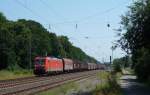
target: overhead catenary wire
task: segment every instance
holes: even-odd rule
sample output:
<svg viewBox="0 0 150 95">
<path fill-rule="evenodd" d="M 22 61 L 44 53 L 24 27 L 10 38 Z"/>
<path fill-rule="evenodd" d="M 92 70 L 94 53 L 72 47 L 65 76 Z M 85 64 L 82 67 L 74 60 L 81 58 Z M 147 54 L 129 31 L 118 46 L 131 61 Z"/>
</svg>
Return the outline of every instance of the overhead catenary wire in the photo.
<svg viewBox="0 0 150 95">
<path fill-rule="evenodd" d="M 42 17 L 28 7 L 23 4 L 24 3 L 18 2 L 21 3 L 22 6 L 27 9 L 35 15 L 43 19 L 43 20 L 49 23 L 49 24 L 48 24 L 49 29 L 52 30 L 52 28 L 57 26 L 57 29 L 56 30 L 62 30 L 60 28 L 58 29 L 58 26 L 56 25 L 63 25 L 67 23 L 70 25 L 71 23 L 74 27 L 75 24 L 75 31 L 76 32 L 78 27 L 76 27 L 77 26 L 79 26 L 79 24 L 84 22 L 84 24 L 86 20 L 87 21 L 100 15 L 101 16 L 106 14 L 114 10 L 119 7 L 121 7 L 121 4 L 117 4 L 117 6 L 113 7 L 103 11 L 98 12 L 94 14 L 84 17 L 84 18 L 72 21 L 69 21 L 65 19 L 67 18 L 65 18 L 60 14 L 53 9 L 48 3 L 43 0 L 39 0 L 44 6 L 51 10 L 51 12 L 48 11 L 47 11 L 50 15 L 51 13 L 52 12 L 54 15 L 60 17 L 58 18 L 63 18 L 65 20 L 66 20 L 66 21 L 58 23 L 50 23 L 48 21 L 48 20 Z M 17 0 L 15 1 L 20 1 L 18 0 Z M 60 31 L 62 32 L 64 31 Z"/>
<path fill-rule="evenodd" d="M 101 16 L 110 12 L 114 10 L 119 7 L 121 7 L 121 4 L 117 4 L 117 6 L 110 8 L 104 11 L 101 11 L 91 15 L 84 17 L 84 18 L 72 21 L 69 21 L 67 20 L 61 15 L 57 12 L 50 6 L 49 7 L 49 3 L 48 5 L 45 1 L 41 0 L 39 1 L 46 7 L 47 7 L 52 11 L 55 16 L 60 16 L 58 17 L 63 18 L 67 21 L 55 23 L 51 23 L 47 26 L 51 25 L 51 29 L 53 25 L 54 26 L 61 24 L 60 25 L 68 24 L 67 23 L 70 25 L 71 24 L 75 25 L 77 22 L 78 24 L 83 22 L 85 21 L 89 21 L 88 20 L 96 17 L 100 15 Z M 18 0 L 16 0 L 18 3 L 28 10 L 33 14 L 41 18 L 45 21 L 47 21 L 45 22 L 49 21 L 39 15 L 28 7 L 26 6 Z M 49 10 L 48 12 L 50 13 Z"/>
<path fill-rule="evenodd" d="M 65 20 L 67 19 L 59 13 L 55 11 L 53 7 L 51 7 L 51 5 L 46 3 L 44 0 L 39 0 L 44 6 L 51 10 L 52 13 L 56 16 L 62 19 L 66 19 Z M 47 12 L 50 14 L 51 14 L 48 10 Z"/>
<path fill-rule="evenodd" d="M 116 9 L 122 6 L 122 4 L 118 4 L 116 6 L 103 11 L 96 12 L 96 13 L 82 18 L 77 20 L 67 21 L 55 23 L 53 24 L 55 25 L 62 24 L 60 25 L 65 24 L 70 24 L 79 23 L 77 24 L 82 23 L 89 20 L 94 18 L 98 16 L 102 16 L 109 13 L 110 12 L 111 12 Z M 123 4 L 124 4 L 128 3 L 126 2 L 124 3 Z"/>
<path fill-rule="evenodd" d="M 31 12 L 29 13 L 31 13 L 37 17 L 44 20 L 46 22 L 48 22 L 48 20 L 44 18 L 34 11 L 28 7 L 20 1 L 19 0 L 15 0 L 16 2 L 27 10 Z"/>
<path fill-rule="evenodd" d="M 55 29 L 55 30 L 60 31 L 61 29 L 51 24 L 53 23 L 51 22 L 47 19 L 43 17 L 36 12 L 34 11 L 30 8 L 24 4 L 20 1 L 19 0 L 15 0 L 17 3 L 27 10 L 35 16 L 41 19 L 45 22 L 48 23 L 48 28 L 49 26 L 51 31 L 53 26 Z"/>
<path fill-rule="evenodd" d="M 50 6 L 50 4 L 48 4 L 43 0 L 39 0 L 46 8 L 50 9 L 53 14 L 61 19 L 67 20 L 66 19 L 66 18 L 59 13 L 54 10 L 53 7 Z M 49 28 L 51 31 L 53 26 L 54 27 L 56 28 L 56 25 L 55 25 L 51 23 L 50 25 L 49 23 Z M 57 25 L 57 31 L 58 29 L 60 32 L 60 29 L 62 33 L 63 32 L 59 27 L 59 30 Z M 46 11 L 50 14 L 51 15 L 50 11 Z"/>
<path fill-rule="evenodd" d="M 51 23 L 45 18 L 40 15 L 24 4 L 20 1 L 18 0 L 16 0 L 18 4 L 19 4 L 29 11 L 33 14 L 41 19 L 42 19 L 46 22 L 48 22 L 48 27 L 51 31 L 53 27 L 58 31 L 62 30 L 57 28 L 59 27 L 56 28 L 56 25 L 52 23 Z M 66 21 L 68 23 L 74 23 L 72 24 L 76 26 L 73 27 L 75 27 L 75 31 L 76 31 L 79 25 L 77 22 L 79 22 L 79 23 L 86 20 L 93 18 L 96 16 L 99 16 L 97 15 L 107 13 L 115 9 L 117 8 L 115 7 L 108 9 L 102 12 L 97 12 L 97 13 L 86 17 L 81 20 L 75 21 L 76 22 Z M 44 5 L 48 7 L 48 4 L 42 0 L 40 0 Z M 53 12 L 56 16 L 58 13 L 54 11 Z M 49 5 L 50 9 L 51 9 L 51 8 Z"/>
<path fill-rule="evenodd" d="M 94 14 L 88 16 L 76 22 L 81 23 L 90 19 L 95 18 L 95 17 L 104 15 L 110 13 L 108 12 L 112 12 L 114 10 L 120 8 L 118 7 L 122 7 L 122 4 L 118 4 L 114 7 L 110 8 L 103 11 L 98 12 Z M 127 2 L 122 3 L 125 4 L 129 2 Z"/>
</svg>

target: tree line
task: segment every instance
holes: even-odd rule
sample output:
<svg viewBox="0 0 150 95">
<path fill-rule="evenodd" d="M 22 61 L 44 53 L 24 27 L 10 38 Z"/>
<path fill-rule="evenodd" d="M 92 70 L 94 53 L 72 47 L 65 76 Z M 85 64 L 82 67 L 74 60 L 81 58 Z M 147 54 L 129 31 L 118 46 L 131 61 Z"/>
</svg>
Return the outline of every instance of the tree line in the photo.
<svg viewBox="0 0 150 95">
<path fill-rule="evenodd" d="M 35 21 L 31 20 L 20 19 L 16 21 L 11 21 L 6 18 L 1 12 L 0 15 L 0 70 L 5 69 L 13 70 L 19 68 L 29 69 L 30 67 L 30 59 L 32 64 L 32 69 L 33 67 L 33 62 L 35 57 L 38 56 L 52 56 L 62 58 L 62 57 L 69 58 L 86 62 L 92 62 L 97 63 L 98 61 L 92 57 L 88 55 L 79 48 L 75 46 L 74 47 L 70 41 L 69 41 L 68 37 L 64 36 L 58 36 L 54 33 L 50 32 L 46 29 L 39 23 Z"/>
<path fill-rule="evenodd" d="M 119 40 L 118 41 L 118 45 L 121 46 L 122 49 L 127 52 L 127 54 L 131 55 L 132 59 L 132 68 L 134 69 L 135 73 L 138 77 L 138 79 L 142 80 L 143 81 L 150 81 L 150 45 L 150 0 L 135 0 L 131 6 L 129 6 L 129 10 L 125 13 L 126 14 L 120 17 L 122 18 L 121 25 L 123 26 L 122 29 L 126 31 L 124 33 L 120 33 L 122 34 Z"/>
</svg>

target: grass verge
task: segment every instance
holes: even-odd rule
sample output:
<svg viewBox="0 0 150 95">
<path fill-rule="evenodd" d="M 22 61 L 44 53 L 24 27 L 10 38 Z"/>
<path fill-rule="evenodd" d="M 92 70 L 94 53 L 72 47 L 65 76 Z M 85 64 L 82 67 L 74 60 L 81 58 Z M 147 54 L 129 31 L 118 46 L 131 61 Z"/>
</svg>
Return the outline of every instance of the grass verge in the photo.
<svg viewBox="0 0 150 95">
<path fill-rule="evenodd" d="M 70 91 L 73 87 L 74 89 L 78 87 L 77 86 L 74 82 L 70 82 L 68 83 L 67 83 L 58 87 L 52 89 L 44 92 L 42 92 L 38 94 L 35 95 L 66 95 L 69 89 Z"/>
<path fill-rule="evenodd" d="M 101 80 L 101 83 L 100 83 L 96 85 L 96 89 L 93 91 L 93 95 L 122 95 L 121 89 L 118 83 L 117 82 L 117 77 L 121 76 L 120 75 L 120 73 L 116 74 L 108 72 L 102 71 L 104 72 L 100 72 L 98 75 L 98 76 Z"/>
<path fill-rule="evenodd" d="M 6 70 L 1 70 L 0 73 L 0 80 L 14 79 L 19 78 L 27 77 L 34 76 L 33 72 L 28 70 L 20 69 L 22 70 L 16 70 L 12 71 Z"/>
</svg>

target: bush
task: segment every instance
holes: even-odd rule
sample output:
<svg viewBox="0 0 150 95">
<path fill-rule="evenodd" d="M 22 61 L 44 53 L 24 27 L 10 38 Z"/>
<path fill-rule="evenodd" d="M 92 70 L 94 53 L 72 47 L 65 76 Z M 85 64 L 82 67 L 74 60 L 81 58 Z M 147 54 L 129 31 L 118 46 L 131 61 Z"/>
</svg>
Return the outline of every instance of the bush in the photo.
<svg viewBox="0 0 150 95">
<path fill-rule="evenodd" d="M 146 49 L 142 49 L 140 52 L 142 56 L 140 57 L 139 58 L 135 67 L 135 72 L 137 76 L 140 81 L 149 81 L 150 77 L 150 69 L 149 71 L 150 67 L 150 51 Z"/>
<path fill-rule="evenodd" d="M 103 79 L 105 80 L 103 81 L 99 84 L 97 85 L 95 90 L 93 91 L 93 95 L 122 95 L 121 89 L 117 82 L 117 77 L 116 73 L 112 73 L 104 72 L 100 74 L 102 74 L 103 75 L 98 74 L 100 75 L 100 80 L 104 80 Z"/>
<path fill-rule="evenodd" d="M 121 64 L 122 64 L 120 60 L 121 59 L 115 59 L 113 62 L 113 68 L 114 72 L 121 72 Z"/>
</svg>

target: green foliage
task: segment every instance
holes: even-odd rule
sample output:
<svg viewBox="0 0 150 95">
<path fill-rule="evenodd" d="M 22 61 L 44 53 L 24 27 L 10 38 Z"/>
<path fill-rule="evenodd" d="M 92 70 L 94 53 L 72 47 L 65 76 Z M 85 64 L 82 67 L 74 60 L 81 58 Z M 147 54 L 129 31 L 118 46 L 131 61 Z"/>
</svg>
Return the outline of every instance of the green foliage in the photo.
<svg viewBox="0 0 150 95">
<path fill-rule="evenodd" d="M 91 57 L 86 54 L 79 48 L 72 45 L 72 44 L 66 36 L 58 36 L 54 33 L 51 33 L 43 27 L 40 23 L 30 20 L 21 19 L 17 21 L 8 21 L 2 13 L 0 13 L 0 70 L 3 69 L 5 69 L 14 70 L 19 68 L 28 69 L 30 68 L 30 59 L 31 57 L 32 66 L 33 68 L 33 62 L 35 57 L 38 56 L 52 56 L 62 58 L 60 57 L 65 57 L 83 61 L 94 62 L 98 62 L 93 58 Z"/>
<path fill-rule="evenodd" d="M 71 42 L 69 42 L 69 39 L 65 36 L 59 36 L 58 39 L 60 43 L 61 50 L 60 53 L 61 51 L 60 56 L 61 56 L 74 59 L 78 59 L 78 60 L 87 62 L 91 62 L 98 63 L 96 62 L 98 61 L 84 53 L 80 48 L 73 46 Z"/>
<path fill-rule="evenodd" d="M 129 11 L 123 16 L 122 15 L 122 20 L 121 24 L 123 25 L 123 29 L 127 30 L 125 31 L 127 32 L 123 33 L 120 39 L 119 41 L 118 39 L 119 44 L 123 50 L 125 50 L 129 55 L 129 52 L 132 56 L 132 60 L 133 62 L 132 67 L 135 68 L 135 72 L 140 79 L 148 80 L 150 72 L 148 72 L 150 67 L 149 63 L 150 63 L 149 57 L 150 53 L 150 26 L 150 0 L 137 0 L 129 7 Z"/>
<path fill-rule="evenodd" d="M 96 89 L 93 91 L 93 95 L 122 95 L 121 89 L 118 83 L 117 82 L 117 78 L 116 74 L 107 72 L 103 72 L 99 74 L 99 77 L 101 81 L 98 85 L 97 83 Z M 105 81 L 102 81 L 103 80 Z"/>
<path fill-rule="evenodd" d="M 113 62 L 113 70 L 116 72 L 121 72 L 121 68 L 122 62 L 120 59 L 115 59 Z"/>
<path fill-rule="evenodd" d="M 121 72 L 122 67 L 123 68 L 127 68 L 131 66 L 130 65 L 132 64 L 131 58 L 127 56 L 124 57 L 115 59 L 114 58 L 113 64 L 113 68 L 115 72 Z"/>
<path fill-rule="evenodd" d="M 6 22 L 6 20 L 5 16 L 1 13 L 0 14 L 0 25 L 5 22 Z"/>
<path fill-rule="evenodd" d="M 149 71 L 150 67 L 150 50 L 146 49 L 145 50 L 144 48 L 139 51 L 141 53 L 141 57 L 139 58 L 138 59 L 137 63 L 135 67 L 135 72 L 140 80 L 143 81 L 146 79 L 150 81 L 150 69 Z"/>
</svg>

